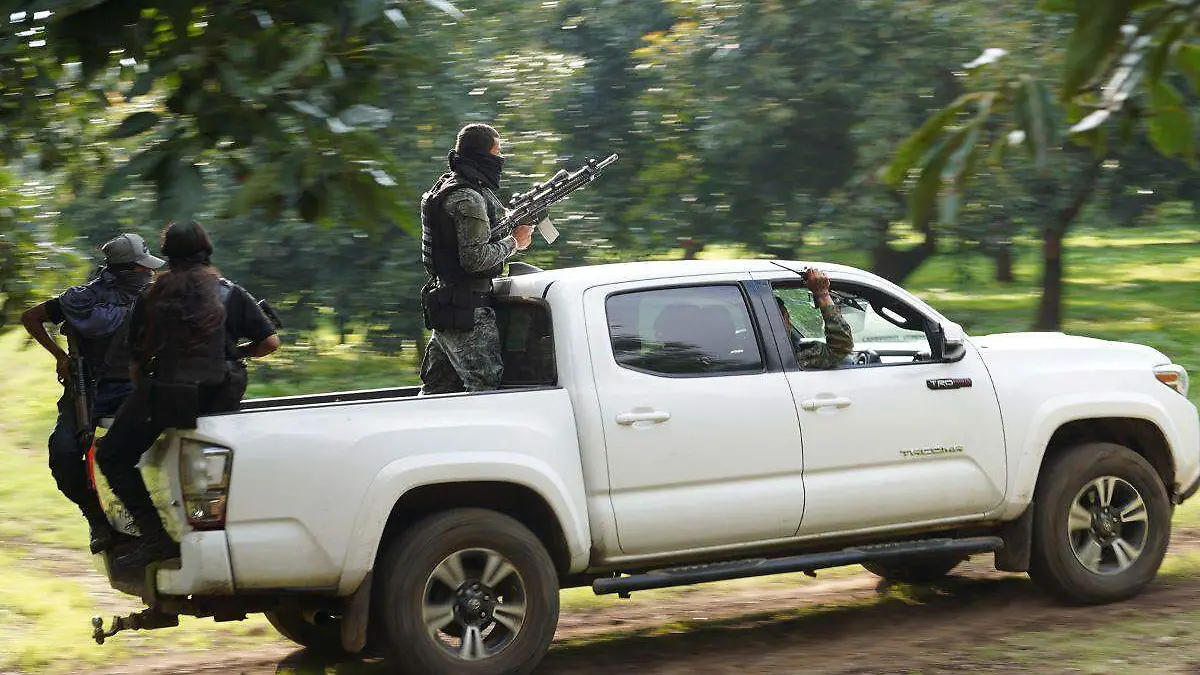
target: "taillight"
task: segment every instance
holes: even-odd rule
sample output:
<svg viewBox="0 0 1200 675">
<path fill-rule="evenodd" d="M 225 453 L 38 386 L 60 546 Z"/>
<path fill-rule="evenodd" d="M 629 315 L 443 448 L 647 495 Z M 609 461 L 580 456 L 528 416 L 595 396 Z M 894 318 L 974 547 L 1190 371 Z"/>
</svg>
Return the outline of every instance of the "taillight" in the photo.
<svg viewBox="0 0 1200 675">
<path fill-rule="evenodd" d="M 189 525 L 195 530 L 222 530 L 225 525 L 226 506 L 233 452 L 227 448 L 190 441 L 186 441 L 181 445 L 180 472 L 185 511 Z"/>
<path fill-rule="evenodd" d="M 1187 371 L 1181 366 L 1175 364 L 1159 365 L 1154 370 L 1155 376 L 1159 381 L 1175 390 L 1182 395 L 1187 396 L 1189 387 L 1189 379 Z"/>
</svg>

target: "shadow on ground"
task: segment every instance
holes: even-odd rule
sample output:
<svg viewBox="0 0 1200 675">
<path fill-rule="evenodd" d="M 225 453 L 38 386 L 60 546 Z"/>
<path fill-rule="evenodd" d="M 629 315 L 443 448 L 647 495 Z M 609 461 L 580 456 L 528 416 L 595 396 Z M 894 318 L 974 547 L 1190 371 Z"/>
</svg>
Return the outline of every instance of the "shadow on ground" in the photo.
<svg viewBox="0 0 1200 675">
<path fill-rule="evenodd" d="M 849 604 L 794 606 L 715 621 L 684 617 L 670 624 L 642 630 L 609 632 L 582 638 L 559 639 L 535 673 L 542 675 L 639 672 L 653 673 L 665 668 L 678 669 L 687 662 L 705 665 L 708 671 L 723 662 L 751 673 L 755 659 L 786 651 L 799 650 L 813 656 L 821 654 L 832 656 L 854 651 L 853 642 L 893 641 L 901 651 L 906 648 L 903 640 L 896 640 L 896 631 L 906 627 L 924 631 L 923 627 L 954 626 L 963 618 L 989 614 L 1003 616 L 1049 605 L 1049 601 L 1024 577 L 985 578 L 949 577 L 941 584 L 923 587 L 895 586 L 872 598 L 849 600 Z M 277 663 L 276 675 L 386 675 L 389 671 L 383 662 L 333 663 L 314 658 L 301 649 Z M 910 648 L 919 648 L 915 640 Z"/>
</svg>

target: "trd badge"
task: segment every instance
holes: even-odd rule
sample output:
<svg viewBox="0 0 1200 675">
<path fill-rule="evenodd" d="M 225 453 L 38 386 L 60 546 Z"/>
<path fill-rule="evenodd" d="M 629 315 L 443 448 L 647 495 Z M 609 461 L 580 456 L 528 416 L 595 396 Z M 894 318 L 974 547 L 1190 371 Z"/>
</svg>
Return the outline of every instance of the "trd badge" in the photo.
<svg viewBox="0 0 1200 675">
<path fill-rule="evenodd" d="M 963 388 L 969 388 L 973 386 L 971 378 L 938 378 L 927 380 L 927 385 L 930 390 L 947 390 Z"/>
</svg>

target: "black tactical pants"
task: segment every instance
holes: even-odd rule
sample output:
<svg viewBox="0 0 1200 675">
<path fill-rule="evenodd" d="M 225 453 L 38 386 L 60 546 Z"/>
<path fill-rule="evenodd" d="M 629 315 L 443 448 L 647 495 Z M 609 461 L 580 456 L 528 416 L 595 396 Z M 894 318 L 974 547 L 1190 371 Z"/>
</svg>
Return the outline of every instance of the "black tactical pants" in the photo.
<svg viewBox="0 0 1200 675">
<path fill-rule="evenodd" d="M 113 492 L 126 508 L 143 536 L 164 529 L 150 495 L 137 465 L 142 455 L 149 450 L 165 427 L 153 419 L 151 400 L 153 390 L 152 381 L 148 380 L 139 385 L 119 410 L 111 428 L 97 445 L 97 462 Z M 199 387 L 199 411 L 201 415 L 237 410 L 246 384 L 243 370 L 241 380 L 234 373 L 224 385 Z"/>
<path fill-rule="evenodd" d="M 60 491 L 87 513 L 88 509 L 99 509 L 98 497 L 89 482 L 86 464 L 87 449 L 79 441 L 79 425 L 74 405 L 74 400 L 70 393 L 65 392 L 58 402 L 59 413 L 55 427 L 49 438 L 49 467 Z M 102 380 L 94 386 L 92 415 L 94 420 L 113 415 L 133 390 L 132 383 L 126 380 Z"/>
</svg>

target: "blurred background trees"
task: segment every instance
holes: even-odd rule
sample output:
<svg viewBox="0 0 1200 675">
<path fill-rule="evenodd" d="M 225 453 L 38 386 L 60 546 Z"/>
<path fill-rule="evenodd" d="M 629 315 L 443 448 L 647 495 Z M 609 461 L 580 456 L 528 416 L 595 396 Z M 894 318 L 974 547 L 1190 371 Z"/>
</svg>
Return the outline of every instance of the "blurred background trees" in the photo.
<svg viewBox="0 0 1200 675">
<path fill-rule="evenodd" d="M 31 302 L 79 280 L 97 262 L 95 247 L 118 230 L 133 230 L 153 239 L 169 219 L 198 218 L 214 233 L 222 272 L 279 307 L 294 343 L 324 331 L 389 355 L 423 338 L 415 292 L 423 281 L 416 234 L 418 197 L 442 171 L 457 128 L 474 120 L 495 124 L 507 140 L 503 198 L 564 167 L 617 151 L 622 161 L 551 214 L 565 234 L 553 247 L 537 245 L 525 259 L 545 267 L 696 254 L 719 247 L 751 256 L 850 260 L 900 283 L 937 256 L 987 256 L 1000 283 L 1017 275 L 1017 238 L 1042 241 L 1043 301 L 1029 325 L 1053 330 L 1062 323 L 1063 248 L 1073 222 L 1122 227 L 1143 224 L 1160 204 L 1199 199 L 1192 118 L 1200 66 L 1200 47 L 1191 43 L 1198 11 L 1189 3 L 1122 0 L 1044 1 L 1037 6 L 976 0 L 809 0 L 712 3 L 700 0 L 554 0 L 549 2 L 412 0 L 0 0 L 0 328 Z"/>
</svg>

